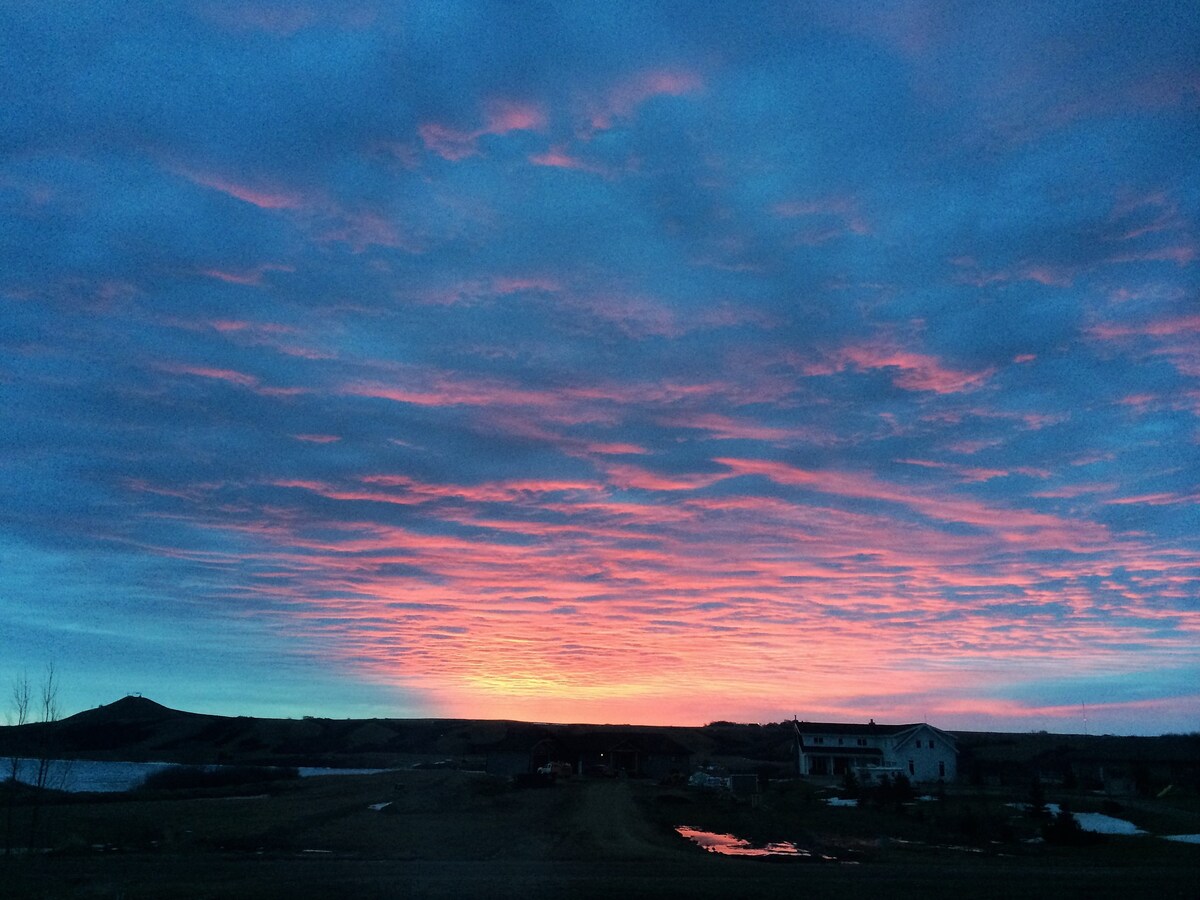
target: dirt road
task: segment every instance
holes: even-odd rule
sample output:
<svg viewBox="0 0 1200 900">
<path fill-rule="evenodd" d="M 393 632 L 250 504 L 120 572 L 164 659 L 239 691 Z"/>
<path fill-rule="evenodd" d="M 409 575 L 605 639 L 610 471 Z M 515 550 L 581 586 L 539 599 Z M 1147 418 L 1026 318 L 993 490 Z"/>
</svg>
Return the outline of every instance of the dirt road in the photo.
<svg viewBox="0 0 1200 900">
<path fill-rule="evenodd" d="M 561 824 L 561 839 L 553 855 L 561 859 L 599 859 L 638 861 L 674 857 L 687 851 L 686 843 L 674 835 L 661 835 L 645 818 L 635 799 L 632 785 L 626 779 L 613 779 L 566 786 L 574 795 Z"/>
</svg>

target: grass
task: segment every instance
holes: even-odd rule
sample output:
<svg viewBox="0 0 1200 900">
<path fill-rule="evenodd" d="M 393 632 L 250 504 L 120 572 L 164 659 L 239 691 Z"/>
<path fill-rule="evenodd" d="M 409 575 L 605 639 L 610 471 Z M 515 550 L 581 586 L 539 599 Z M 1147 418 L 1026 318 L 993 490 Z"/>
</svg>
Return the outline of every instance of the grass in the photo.
<svg viewBox="0 0 1200 900">
<path fill-rule="evenodd" d="M 1026 799 L 999 791 L 952 789 L 944 801 L 885 808 L 832 808 L 821 802 L 822 790 L 805 782 L 776 783 L 758 802 L 625 779 L 571 780 L 548 789 L 517 790 L 493 776 L 458 771 L 410 771 L 385 774 L 304 779 L 272 785 L 276 793 L 200 794 L 70 798 L 43 808 L 45 831 L 55 850 L 0 861 L 5 898 L 132 898 L 482 896 L 774 897 L 816 892 L 832 896 L 945 897 L 1141 897 L 1194 899 L 1200 848 L 1149 837 L 1110 838 L 1095 847 L 1053 847 L 1022 842 L 1037 833 L 1039 824 L 1005 803 Z M 789 840 L 857 865 L 729 859 L 706 854 L 673 832 L 682 823 L 759 841 Z M 1200 812 L 1194 797 L 1132 802 L 1124 815 L 1149 830 L 1165 833 L 1200 832 Z M 1089 795 L 1069 798 L 1073 809 L 1084 811 Z M 1047 801 L 1067 799 L 1051 792 Z"/>
</svg>

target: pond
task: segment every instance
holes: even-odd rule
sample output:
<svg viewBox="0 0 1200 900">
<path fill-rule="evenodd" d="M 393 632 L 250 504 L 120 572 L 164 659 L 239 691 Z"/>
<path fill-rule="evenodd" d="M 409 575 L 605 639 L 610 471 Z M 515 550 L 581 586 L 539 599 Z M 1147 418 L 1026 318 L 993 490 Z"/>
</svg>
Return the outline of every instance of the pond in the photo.
<svg viewBox="0 0 1200 900">
<path fill-rule="evenodd" d="M 749 841 L 732 835 L 705 831 L 689 826 L 676 826 L 677 833 L 707 850 L 721 855 L 747 857 L 785 857 L 801 859 L 814 859 L 813 853 L 790 842 L 770 842 L 760 845 L 755 845 Z M 833 857 L 821 855 L 819 859 L 833 861 Z"/>
<path fill-rule="evenodd" d="M 53 789 L 72 793 L 91 792 L 124 792 L 139 787 L 148 775 L 175 767 L 179 764 L 160 762 L 136 762 L 77 760 L 51 760 L 47 786 Z M 302 767 L 298 770 L 301 777 L 332 775 L 372 774 L 388 770 L 374 769 Z M 19 763 L 17 777 L 19 781 L 29 784 L 36 780 L 37 760 L 23 759 Z M 0 769 L 0 778 L 7 778 L 11 772 L 9 760 L 3 760 Z M 208 769 L 221 769 L 218 765 Z"/>
</svg>

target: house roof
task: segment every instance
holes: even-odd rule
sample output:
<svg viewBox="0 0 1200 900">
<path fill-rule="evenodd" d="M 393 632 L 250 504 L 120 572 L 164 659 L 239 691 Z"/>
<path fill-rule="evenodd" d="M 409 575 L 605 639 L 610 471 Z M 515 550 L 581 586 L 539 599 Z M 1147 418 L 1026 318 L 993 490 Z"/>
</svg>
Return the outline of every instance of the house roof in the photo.
<svg viewBox="0 0 1200 900">
<path fill-rule="evenodd" d="M 873 735 L 886 735 L 898 733 L 919 726 L 912 724 L 891 725 L 871 723 L 867 724 L 853 723 L 836 723 L 799 721 L 794 723 L 798 731 L 803 734 L 860 736 Z"/>
<path fill-rule="evenodd" d="M 948 733 L 927 723 L 881 724 L 871 722 L 866 724 L 856 723 L 838 723 L 795 721 L 794 726 L 799 735 L 828 736 L 874 736 L 879 737 L 900 735 L 906 732 L 914 732 L 919 729 L 926 728 L 941 736 L 949 743 L 956 744 L 954 737 Z"/>
</svg>

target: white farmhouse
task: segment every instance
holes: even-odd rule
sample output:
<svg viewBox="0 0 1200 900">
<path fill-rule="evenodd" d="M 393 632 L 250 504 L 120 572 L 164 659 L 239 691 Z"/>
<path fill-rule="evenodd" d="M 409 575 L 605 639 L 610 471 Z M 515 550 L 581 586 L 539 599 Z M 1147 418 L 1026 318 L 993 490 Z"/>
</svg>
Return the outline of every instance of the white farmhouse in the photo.
<svg viewBox="0 0 1200 900">
<path fill-rule="evenodd" d="M 872 720 L 867 724 L 857 724 L 794 722 L 800 775 L 841 775 L 850 769 L 862 780 L 869 781 L 887 774 L 903 774 L 915 782 L 952 781 L 956 776 L 957 744 L 950 734 L 927 724 L 879 725 Z"/>
</svg>

